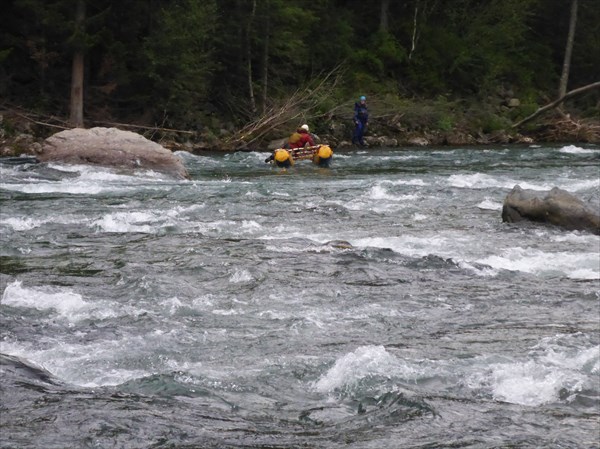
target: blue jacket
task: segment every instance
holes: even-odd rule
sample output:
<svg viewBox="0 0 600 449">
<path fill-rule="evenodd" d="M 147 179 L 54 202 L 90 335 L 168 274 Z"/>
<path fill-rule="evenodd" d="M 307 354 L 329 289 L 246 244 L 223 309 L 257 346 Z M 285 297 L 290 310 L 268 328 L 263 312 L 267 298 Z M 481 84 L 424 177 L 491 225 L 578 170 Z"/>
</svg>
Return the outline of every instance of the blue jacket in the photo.
<svg viewBox="0 0 600 449">
<path fill-rule="evenodd" d="M 354 108 L 354 121 L 359 121 L 363 124 L 365 124 L 368 120 L 368 109 L 366 105 L 367 104 L 361 104 L 360 102 L 356 102 Z"/>
</svg>

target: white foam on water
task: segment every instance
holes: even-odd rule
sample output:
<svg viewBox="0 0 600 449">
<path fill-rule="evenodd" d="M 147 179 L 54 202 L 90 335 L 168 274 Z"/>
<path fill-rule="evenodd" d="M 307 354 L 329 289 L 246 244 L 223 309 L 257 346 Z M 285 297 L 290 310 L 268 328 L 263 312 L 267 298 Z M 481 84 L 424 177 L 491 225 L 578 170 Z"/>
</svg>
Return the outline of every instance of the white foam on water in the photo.
<svg viewBox="0 0 600 449">
<path fill-rule="evenodd" d="M 479 189 L 500 188 L 510 190 L 517 185 L 526 190 L 545 192 L 555 187 L 557 187 L 572 193 L 581 191 L 600 190 L 600 179 L 591 179 L 582 181 L 576 178 L 571 179 L 567 178 L 556 178 L 550 183 L 535 183 L 528 181 L 503 177 L 495 177 L 487 174 L 477 173 L 473 174 L 464 174 L 452 175 L 448 177 L 446 182 L 453 187 L 471 189 Z"/>
<path fill-rule="evenodd" d="M 552 277 L 560 276 L 576 279 L 596 280 L 600 278 L 600 263 L 598 257 L 598 252 L 572 250 L 568 252 L 561 251 L 549 252 L 533 248 L 510 247 L 502 248 L 478 240 L 475 244 L 472 236 L 462 233 L 456 233 L 448 232 L 431 235 L 421 234 L 417 236 L 408 234 L 391 237 L 371 237 L 354 239 L 342 237 L 347 240 L 355 247 L 371 247 L 389 249 L 401 254 L 413 257 L 425 257 L 429 255 L 434 255 L 446 259 L 451 259 L 464 268 L 470 269 L 476 274 L 483 276 L 488 276 L 496 274 L 498 270 L 517 271 Z M 475 268 L 473 264 L 485 265 L 490 267 L 482 270 Z M 599 236 L 585 237 L 598 242 Z M 596 243 L 593 247 L 599 248 L 599 243 Z"/>
<path fill-rule="evenodd" d="M 388 200 L 392 200 L 390 201 L 396 200 L 396 196 L 392 194 L 390 194 L 386 188 L 380 185 L 374 185 L 370 190 L 368 194 L 369 198 L 375 200 L 379 200 L 383 199 Z"/>
<path fill-rule="evenodd" d="M 600 345 L 587 348 L 576 348 L 568 350 L 558 344 L 554 344 L 551 339 L 547 339 L 541 344 L 546 346 L 545 354 L 540 359 L 541 361 L 566 370 L 578 370 L 593 375 L 593 374 L 600 375 Z"/>
<path fill-rule="evenodd" d="M 229 281 L 230 282 L 236 284 L 249 282 L 253 280 L 254 279 L 252 275 L 251 275 L 249 271 L 242 269 L 244 270 L 237 270 L 230 276 Z"/>
<path fill-rule="evenodd" d="M 525 356 L 525 360 L 499 360 L 498 356 L 482 356 L 471 359 L 443 360 L 402 360 L 392 355 L 382 346 L 363 346 L 338 358 L 330 369 L 312 384 L 312 388 L 321 393 L 330 393 L 340 390 L 352 389 L 363 379 L 377 377 L 419 383 L 419 379 L 427 379 L 433 376 L 446 378 L 451 391 L 462 383 L 476 395 L 488 395 L 495 400 L 533 407 L 556 402 L 573 400 L 576 394 L 584 389 L 594 389 L 600 374 L 600 346 L 581 342 L 565 341 L 571 338 L 578 338 L 570 336 L 560 336 L 555 339 L 545 339 Z"/>
<path fill-rule="evenodd" d="M 25 231 L 33 229 L 42 226 L 46 221 L 41 219 L 37 219 L 29 217 L 11 217 L 9 218 L 0 220 L 0 224 L 5 225 L 11 228 L 16 231 Z"/>
<path fill-rule="evenodd" d="M 493 394 L 495 400 L 530 406 L 538 406 L 547 403 L 556 402 L 559 398 L 559 392 L 562 386 L 563 380 L 563 376 L 560 374 L 541 366 L 537 362 L 528 362 L 505 364 L 500 364 L 491 366 L 491 371 Z"/>
<path fill-rule="evenodd" d="M 600 150 L 589 149 L 585 149 L 574 145 L 569 145 L 563 147 L 559 149 L 559 152 L 563 153 L 572 154 L 588 154 L 599 153 L 600 151 Z"/>
<path fill-rule="evenodd" d="M 477 206 L 479 209 L 486 210 L 490 210 L 497 211 L 502 210 L 503 204 L 499 202 L 486 198 L 484 201 L 480 202 Z"/>
<path fill-rule="evenodd" d="M 55 181 L 57 182 L 44 181 L 31 184 L 2 184 L 1 187 L 7 190 L 31 194 L 61 193 L 70 194 L 78 194 L 95 195 L 110 189 L 84 181 L 70 180 Z"/>
<path fill-rule="evenodd" d="M 66 164 L 52 163 L 48 163 L 48 167 L 55 170 L 71 173 L 80 173 L 85 171 L 89 171 L 89 167 L 84 165 L 72 164 Z"/>
<path fill-rule="evenodd" d="M 185 304 L 177 297 L 173 297 L 161 300 L 160 304 L 166 309 L 167 309 L 170 315 L 174 315 L 178 310 L 179 309 L 185 306 Z"/>
<path fill-rule="evenodd" d="M 353 156 L 349 154 L 335 153 L 334 152 L 334 157 L 337 159 L 351 159 L 352 157 Z"/>
<path fill-rule="evenodd" d="M 370 376 L 381 376 L 387 378 L 394 376 L 405 378 L 414 378 L 417 374 L 416 370 L 387 352 L 383 346 L 371 346 L 359 346 L 355 351 L 344 355 L 338 358 L 332 367 L 315 382 L 313 384 L 313 388 L 317 391 L 323 393 L 330 393 L 336 390 L 350 388 L 360 380 Z"/>
<path fill-rule="evenodd" d="M 390 193 L 388 189 L 381 185 L 374 185 L 367 193 L 367 201 L 375 208 L 384 204 L 386 204 L 382 202 L 373 204 L 372 200 L 383 200 L 387 202 L 397 203 L 401 202 L 410 201 L 414 201 L 420 197 L 417 195 L 399 195 L 394 193 Z"/>
<path fill-rule="evenodd" d="M 215 309 L 210 312 L 215 315 L 228 316 L 238 315 L 245 314 L 243 313 L 245 312 L 231 308 L 229 309 Z"/>
<path fill-rule="evenodd" d="M 164 219 L 154 213 L 146 212 L 135 211 L 131 212 L 120 212 L 108 214 L 102 218 L 94 221 L 91 225 L 98 227 L 100 231 L 104 232 L 121 233 L 137 232 L 144 233 L 154 233 L 160 228 L 159 223 Z M 146 224 L 149 222 L 153 224 Z"/>
<path fill-rule="evenodd" d="M 482 391 L 492 396 L 495 400 L 533 407 L 555 402 L 572 400 L 576 394 L 584 388 L 593 389 L 598 381 L 598 372 L 593 372 L 600 364 L 600 345 L 583 347 L 581 343 L 576 347 L 572 347 L 567 340 L 578 336 L 560 336 L 556 338 L 545 339 L 527 354 L 527 361 L 517 360 L 489 364 L 483 359 L 466 374 L 467 385 L 475 391 Z"/>
<path fill-rule="evenodd" d="M 368 195 L 370 200 L 386 200 L 393 203 L 404 202 L 416 201 L 420 196 L 413 194 L 400 195 L 391 193 L 386 189 L 380 185 L 378 186 L 374 186 L 370 191 Z"/>
<path fill-rule="evenodd" d="M 421 179 L 417 178 L 418 179 L 398 180 L 390 181 L 386 181 L 386 183 L 388 183 L 394 186 L 398 185 L 419 186 L 426 186 L 430 185 Z"/>
<path fill-rule="evenodd" d="M 21 282 L 17 280 L 7 286 L 2 295 L 0 304 L 15 307 L 28 308 L 55 314 L 69 321 L 74 322 L 91 318 L 102 319 L 116 316 L 115 312 L 109 307 L 105 307 L 105 304 L 100 302 L 90 303 L 86 301 L 81 295 L 67 288 L 62 288 L 46 286 L 34 287 L 24 287 Z"/>
<path fill-rule="evenodd" d="M 450 186 L 460 188 L 477 189 L 500 188 L 511 189 L 518 184 L 524 189 L 542 191 L 551 189 L 553 186 L 546 184 L 533 184 L 529 182 L 502 177 L 495 177 L 487 174 L 479 173 L 472 174 L 462 174 L 452 175 L 447 178 L 447 182 Z"/>
<path fill-rule="evenodd" d="M 558 242 L 567 242 L 577 244 L 582 244 L 582 245 L 597 249 L 600 254 L 600 236 L 595 235 L 587 233 L 580 233 L 577 231 L 562 234 L 552 235 L 549 237 L 551 241 Z"/>
<path fill-rule="evenodd" d="M 243 220 L 241 224 L 241 229 L 248 232 L 253 232 L 262 229 L 262 226 L 257 222 L 253 220 Z"/>
<path fill-rule="evenodd" d="M 208 232 L 215 231 L 220 234 L 227 230 L 231 228 L 237 227 L 237 222 L 230 220 L 219 220 L 211 222 L 195 223 L 195 229 L 201 232 Z"/>
<path fill-rule="evenodd" d="M 53 181 L 36 179 L 24 180 L 26 183 L 21 182 L 8 184 L 1 184 L 0 187 L 12 191 L 34 194 L 61 193 L 79 195 L 94 195 L 106 192 L 120 192 L 134 189 L 133 185 L 137 184 L 139 189 L 140 179 L 148 180 L 154 183 L 158 183 L 164 189 L 164 181 L 173 182 L 162 174 L 152 171 L 140 171 L 130 174 L 119 173 L 112 169 L 98 166 L 49 164 L 48 168 L 67 173 L 76 173 L 80 176 Z"/>
<path fill-rule="evenodd" d="M 254 236 L 263 232 L 263 226 L 259 223 L 253 220 L 244 220 L 240 221 L 228 220 L 218 220 L 211 222 L 198 222 L 192 221 L 185 223 L 186 227 L 191 227 L 198 232 L 203 233 L 216 233 L 220 235 L 233 235 L 237 237 L 244 236 Z M 271 228 L 269 234 L 281 232 L 287 233 L 288 229 L 283 226 Z"/>
<path fill-rule="evenodd" d="M 386 184 L 390 185 L 390 183 L 377 184 L 365 189 L 363 194 L 350 200 L 349 202 L 337 202 L 341 206 L 350 210 L 358 211 L 369 210 L 380 213 L 392 213 L 405 208 L 419 201 L 423 196 L 413 193 L 404 195 L 391 192 Z M 331 203 L 336 205 L 336 201 Z"/>
<path fill-rule="evenodd" d="M 511 247 L 500 251 L 500 254 L 488 256 L 477 260 L 477 262 L 499 269 L 532 273 L 544 276 L 565 276 L 574 279 L 583 279 L 594 280 L 600 278 L 600 265 L 598 259 L 598 253 L 590 252 L 555 252 L 551 253 L 532 248 Z"/>
<path fill-rule="evenodd" d="M 600 178 L 595 180 L 577 181 L 558 181 L 556 185 L 564 190 L 572 192 L 584 191 L 591 190 L 600 190 Z"/>
<path fill-rule="evenodd" d="M 373 247 L 386 249 L 390 249 L 398 253 L 414 257 L 424 257 L 433 254 L 445 258 L 455 257 L 460 253 L 456 252 L 470 243 L 467 235 L 459 236 L 444 236 L 440 234 L 432 235 L 424 235 L 421 237 L 406 234 L 398 237 L 368 237 L 349 241 L 354 247 Z"/>
<path fill-rule="evenodd" d="M 31 288 L 23 287 L 21 281 L 15 281 L 8 285 L 3 293 L 1 301 L 2 304 L 17 307 L 32 308 L 38 310 L 53 310 L 67 318 L 72 317 L 90 306 L 83 300 L 82 296 L 68 289 L 44 287 L 45 288 Z"/>
<path fill-rule="evenodd" d="M 120 183 L 137 182 L 142 179 L 157 181 L 165 181 L 172 182 L 172 179 L 167 175 L 151 170 L 142 170 L 138 169 L 134 171 L 121 172 L 117 169 L 95 165 L 78 165 L 49 163 L 48 167 L 64 172 L 77 173 L 81 176 L 76 179 L 95 181 L 106 183 L 116 182 Z"/>
<path fill-rule="evenodd" d="M 122 369 L 114 362 L 124 358 L 126 354 L 134 354 L 147 345 L 148 339 L 143 337 L 135 337 L 126 339 L 97 341 L 91 344 L 69 344 L 62 342 L 52 342 L 44 341 L 45 349 L 34 348 L 27 344 L 22 344 L 15 342 L 3 342 L 3 352 L 31 361 L 45 369 L 64 382 L 83 387 L 92 388 L 103 386 L 115 386 L 130 380 L 136 379 L 152 374 L 148 371 L 140 369 Z"/>
<path fill-rule="evenodd" d="M 41 227 L 47 224 L 80 224 L 88 219 L 66 215 L 58 215 L 56 216 L 49 216 L 44 218 L 24 217 L 11 217 L 6 219 L 0 220 L 0 224 L 6 225 L 16 231 L 26 231 L 40 227 Z"/>
</svg>

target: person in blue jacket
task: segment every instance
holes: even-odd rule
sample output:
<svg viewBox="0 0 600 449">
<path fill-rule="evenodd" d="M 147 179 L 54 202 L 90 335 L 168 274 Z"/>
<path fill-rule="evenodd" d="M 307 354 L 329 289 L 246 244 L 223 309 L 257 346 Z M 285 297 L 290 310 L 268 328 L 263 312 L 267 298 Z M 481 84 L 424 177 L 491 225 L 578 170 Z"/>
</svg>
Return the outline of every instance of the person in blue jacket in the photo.
<svg viewBox="0 0 600 449">
<path fill-rule="evenodd" d="M 368 110 L 365 96 L 361 96 L 358 102 L 355 103 L 354 110 L 354 122 L 355 126 L 352 141 L 353 144 L 362 146 L 366 146 L 366 143 L 364 141 L 364 134 L 368 125 Z"/>
</svg>

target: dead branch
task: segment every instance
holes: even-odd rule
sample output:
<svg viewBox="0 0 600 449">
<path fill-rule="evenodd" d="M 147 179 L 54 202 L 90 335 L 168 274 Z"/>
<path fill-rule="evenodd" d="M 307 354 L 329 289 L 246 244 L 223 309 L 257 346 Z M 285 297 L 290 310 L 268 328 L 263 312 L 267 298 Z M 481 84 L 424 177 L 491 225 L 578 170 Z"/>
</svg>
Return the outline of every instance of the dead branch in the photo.
<svg viewBox="0 0 600 449">
<path fill-rule="evenodd" d="M 153 126 L 149 126 L 137 125 L 121 123 L 106 121 L 90 121 L 90 123 L 107 125 L 111 126 L 128 128 L 143 129 L 162 132 L 170 132 L 175 133 L 188 134 L 192 135 L 197 133 L 194 131 L 185 130 L 166 128 Z"/>
<path fill-rule="evenodd" d="M 13 112 L 14 114 L 15 115 L 20 117 L 31 122 L 32 123 L 42 126 L 48 127 L 57 128 L 65 130 L 67 129 L 71 129 L 71 126 L 62 126 L 40 121 L 32 118 L 28 116 L 17 112 Z"/>
<path fill-rule="evenodd" d="M 42 126 L 61 129 L 64 130 L 74 128 L 65 121 L 52 116 L 42 116 L 28 111 L 26 112 L 19 112 L 17 109 L 24 111 L 24 109 L 12 106 L 5 109 L 9 112 L 32 123 Z M 151 130 L 157 132 L 168 132 L 195 135 L 195 131 L 184 130 L 152 126 L 137 125 L 105 121 L 88 121 L 88 123 L 126 128 L 130 128 Z M 57 124 L 49 123 L 50 120 L 57 122 L 62 124 Z"/>
<path fill-rule="evenodd" d="M 233 147 L 251 144 L 261 139 L 266 135 L 279 127 L 287 124 L 292 121 L 302 117 L 306 120 L 324 115 L 325 114 L 318 114 L 316 110 L 322 100 L 331 94 L 339 80 L 340 76 L 340 67 L 337 67 L 321 78 L 315 86 L 307 86 L 294 92 L 280 104 L 270 108 L 258 118 L 248 123 L 227 140 L 226 145 Z"/>
<path fill-rule="evenodd" d="M 561 104 L 566 100 L 573 97 L 593 89 L 600 88 L 600 81 L 598 81 L 587 85 L 570 91 L 556 100 L 540 108 L 535 112 L 529 116 L 518 122 L 512 125 L 512 128 L 517 128 L 530 121 L 538 116 L 542 113 L 546 111 L 557 107 Z"/>
<path fill-rule="evenodd" d="M 573 120 L 571 117 L 567 116 L 552 121 L 545 126 L 541 135 L 545 141 L 568 141 L 570 140 L 588 142 L 596 142 L 600 141 L 600 126 L 596 121 L 590 120 Z"/>
</svg>

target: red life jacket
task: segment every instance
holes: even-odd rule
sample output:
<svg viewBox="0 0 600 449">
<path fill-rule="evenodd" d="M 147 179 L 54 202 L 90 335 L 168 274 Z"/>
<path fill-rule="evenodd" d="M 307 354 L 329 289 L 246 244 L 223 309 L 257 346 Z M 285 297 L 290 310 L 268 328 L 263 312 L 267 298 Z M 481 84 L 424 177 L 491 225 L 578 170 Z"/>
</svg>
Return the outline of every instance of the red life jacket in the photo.
<svg viewBox="0 0 600 449">
<path fill-rule="evenodd" d="M 312 138 L 308 132 L 304 129 L 300 129 L 293 133 L 290 137 L 288 142 L 291 149 L 304 147 L 307 144 L 314 147 L 314 142 Z"/>
</svg>

